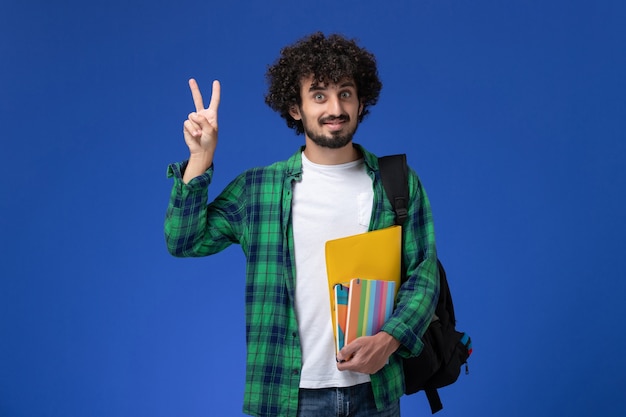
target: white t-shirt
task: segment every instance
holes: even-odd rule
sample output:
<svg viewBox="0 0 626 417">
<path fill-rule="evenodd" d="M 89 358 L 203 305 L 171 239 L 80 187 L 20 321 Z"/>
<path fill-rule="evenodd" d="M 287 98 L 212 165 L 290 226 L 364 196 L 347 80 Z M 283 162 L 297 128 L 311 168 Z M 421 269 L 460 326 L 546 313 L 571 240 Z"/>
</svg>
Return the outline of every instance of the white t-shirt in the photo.
<svg viewBox="0 0 626 417">
<path fill-rule="evenodd" d="M 367 232 L 371 216 L 373 201 L 373 192 L 372 181 L 366 171 L 363 160 L 337 165 L 321 165 L 312 163 L 302 154 L 303 173 L 302 180 L 293 186 L 292 216 L 296 267 L 296 308 L 303 358 L 300 387 L 309 388 L 346 387 L 370 381 L 369 375 L 355 372 L 337 370 L 333 331 L 331 321 L 330 307 L 324 250 L 326 241 L 351 235 Z"/>
</svg>

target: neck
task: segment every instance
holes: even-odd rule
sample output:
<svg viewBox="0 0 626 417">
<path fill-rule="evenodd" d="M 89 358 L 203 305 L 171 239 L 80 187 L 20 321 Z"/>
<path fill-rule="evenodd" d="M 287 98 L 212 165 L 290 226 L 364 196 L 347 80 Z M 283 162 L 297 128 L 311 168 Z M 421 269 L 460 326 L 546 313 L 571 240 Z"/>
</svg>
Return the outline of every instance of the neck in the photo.
<svg viewBox="0 0 626 417">
<path fill-rule="evenodd" d="M 361 158 L 360 152 L 353 146 L 352 142 L 341 148 L 334 149 L 325 147 L 318 146 L 307 138 L 304 153 L 308 160 L 314 163 L 322 165 L 336 165 L 351 162 Z"/>
</svg>

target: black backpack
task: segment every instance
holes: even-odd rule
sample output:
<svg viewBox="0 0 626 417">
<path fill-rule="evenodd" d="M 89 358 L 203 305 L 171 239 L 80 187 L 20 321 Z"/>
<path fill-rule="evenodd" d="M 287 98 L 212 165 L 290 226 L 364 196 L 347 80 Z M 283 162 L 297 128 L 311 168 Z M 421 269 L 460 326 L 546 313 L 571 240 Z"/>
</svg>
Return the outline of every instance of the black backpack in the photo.
<svg viewBox="0 0 626 417">
<path fill-rule="evenodd" d="M 440 293 L 435 312 L 436 317 L 431 323 L 422 338 L 425 347 L 418 357 L 405 358 L 403 362 L 405 385 L 405 394 L 412 394 L 419 391 L 424 390 L 433 414 L 443 408 L 437 389 L 452 384 L 457 380 L 463 365 L 465 365 L 465 373 L 469 373 L 467 361 L 472 352 L 471 340 L 467 334 L 460 332 L 455 329 L 456 322 L 452 299 L 444 268 L 438 259 L 438 266 L 440 285 Z M 379 157 L 380 174 L 387 196 L 393 207 L 396 215 L 395 224 L 402 225 L 406 219 L 409 198 L 408 181 L 408 170 L 405 154 Z M 406 280 L 406 270 L 403 262 L 402 269 L 402 281 Z"/>
</svg>

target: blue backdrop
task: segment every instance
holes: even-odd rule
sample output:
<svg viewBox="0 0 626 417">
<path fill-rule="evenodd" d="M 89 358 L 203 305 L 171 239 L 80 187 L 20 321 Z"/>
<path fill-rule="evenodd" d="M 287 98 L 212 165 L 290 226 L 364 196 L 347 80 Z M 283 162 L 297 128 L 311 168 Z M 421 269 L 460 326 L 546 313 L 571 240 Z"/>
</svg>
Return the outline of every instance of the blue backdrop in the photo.
<svg viewBox="0 0 626 417">
<path fill-rule="evenodd" d="M 220 133 L 213 195 L 242 170 L 286 158 L 302 143 L 263 102 L 265 68 L 276 58 L 281 47 L 313 31 L 338 32 L 356 38 L 377 56 L 384 87 L 379 103 L 360 127 L 356 140 L 378 154 L 406 152 L 429 192 L 435 217 L 439 254 L 447 267 L 461 328 L 471 333 L 475 349 L 468 376 L 441 392 L 445 407 L 442 416 L 626 416 L 625 389 L 625 217 L 623 213 L 626 106 L 626 5 L 623 1 L 439 0 L 311 2 L 283 1 L 83 1 L 3 0 L 0 6 L 1 259 L 0 264 L 0 417 L 241 416 L 244 378 L 244 258 L 238 246 L 206 259 L 174 259 L 165 250 L 162 227 L 171 185 L 165 174 L 167 164 L 187 157 L 181 124 L 193 107 L 186 79 L 196 77 L 207 97 L 212 79 L 221 79 Z M 422 394 L 401 401 L 404 416 L 430 414 Z"/>
</svg>

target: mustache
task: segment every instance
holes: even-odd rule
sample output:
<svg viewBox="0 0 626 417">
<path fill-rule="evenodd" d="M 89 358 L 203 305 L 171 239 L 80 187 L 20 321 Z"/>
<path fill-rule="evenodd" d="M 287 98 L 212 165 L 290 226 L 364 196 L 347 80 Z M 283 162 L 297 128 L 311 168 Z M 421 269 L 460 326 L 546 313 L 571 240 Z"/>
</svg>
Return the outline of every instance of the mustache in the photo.
<svg viewBox="0 0 626 417">
<path fill-rule="evenodd" d="M 350 121 L 350 117 L 345 114 L 341 114 L 343 115 L 335 116 L 328 116 L 320 119 L 320 123 L 325 123 L 338 122 L 336 121 L 342 122 L 346 122 Z"/>
</svg>

